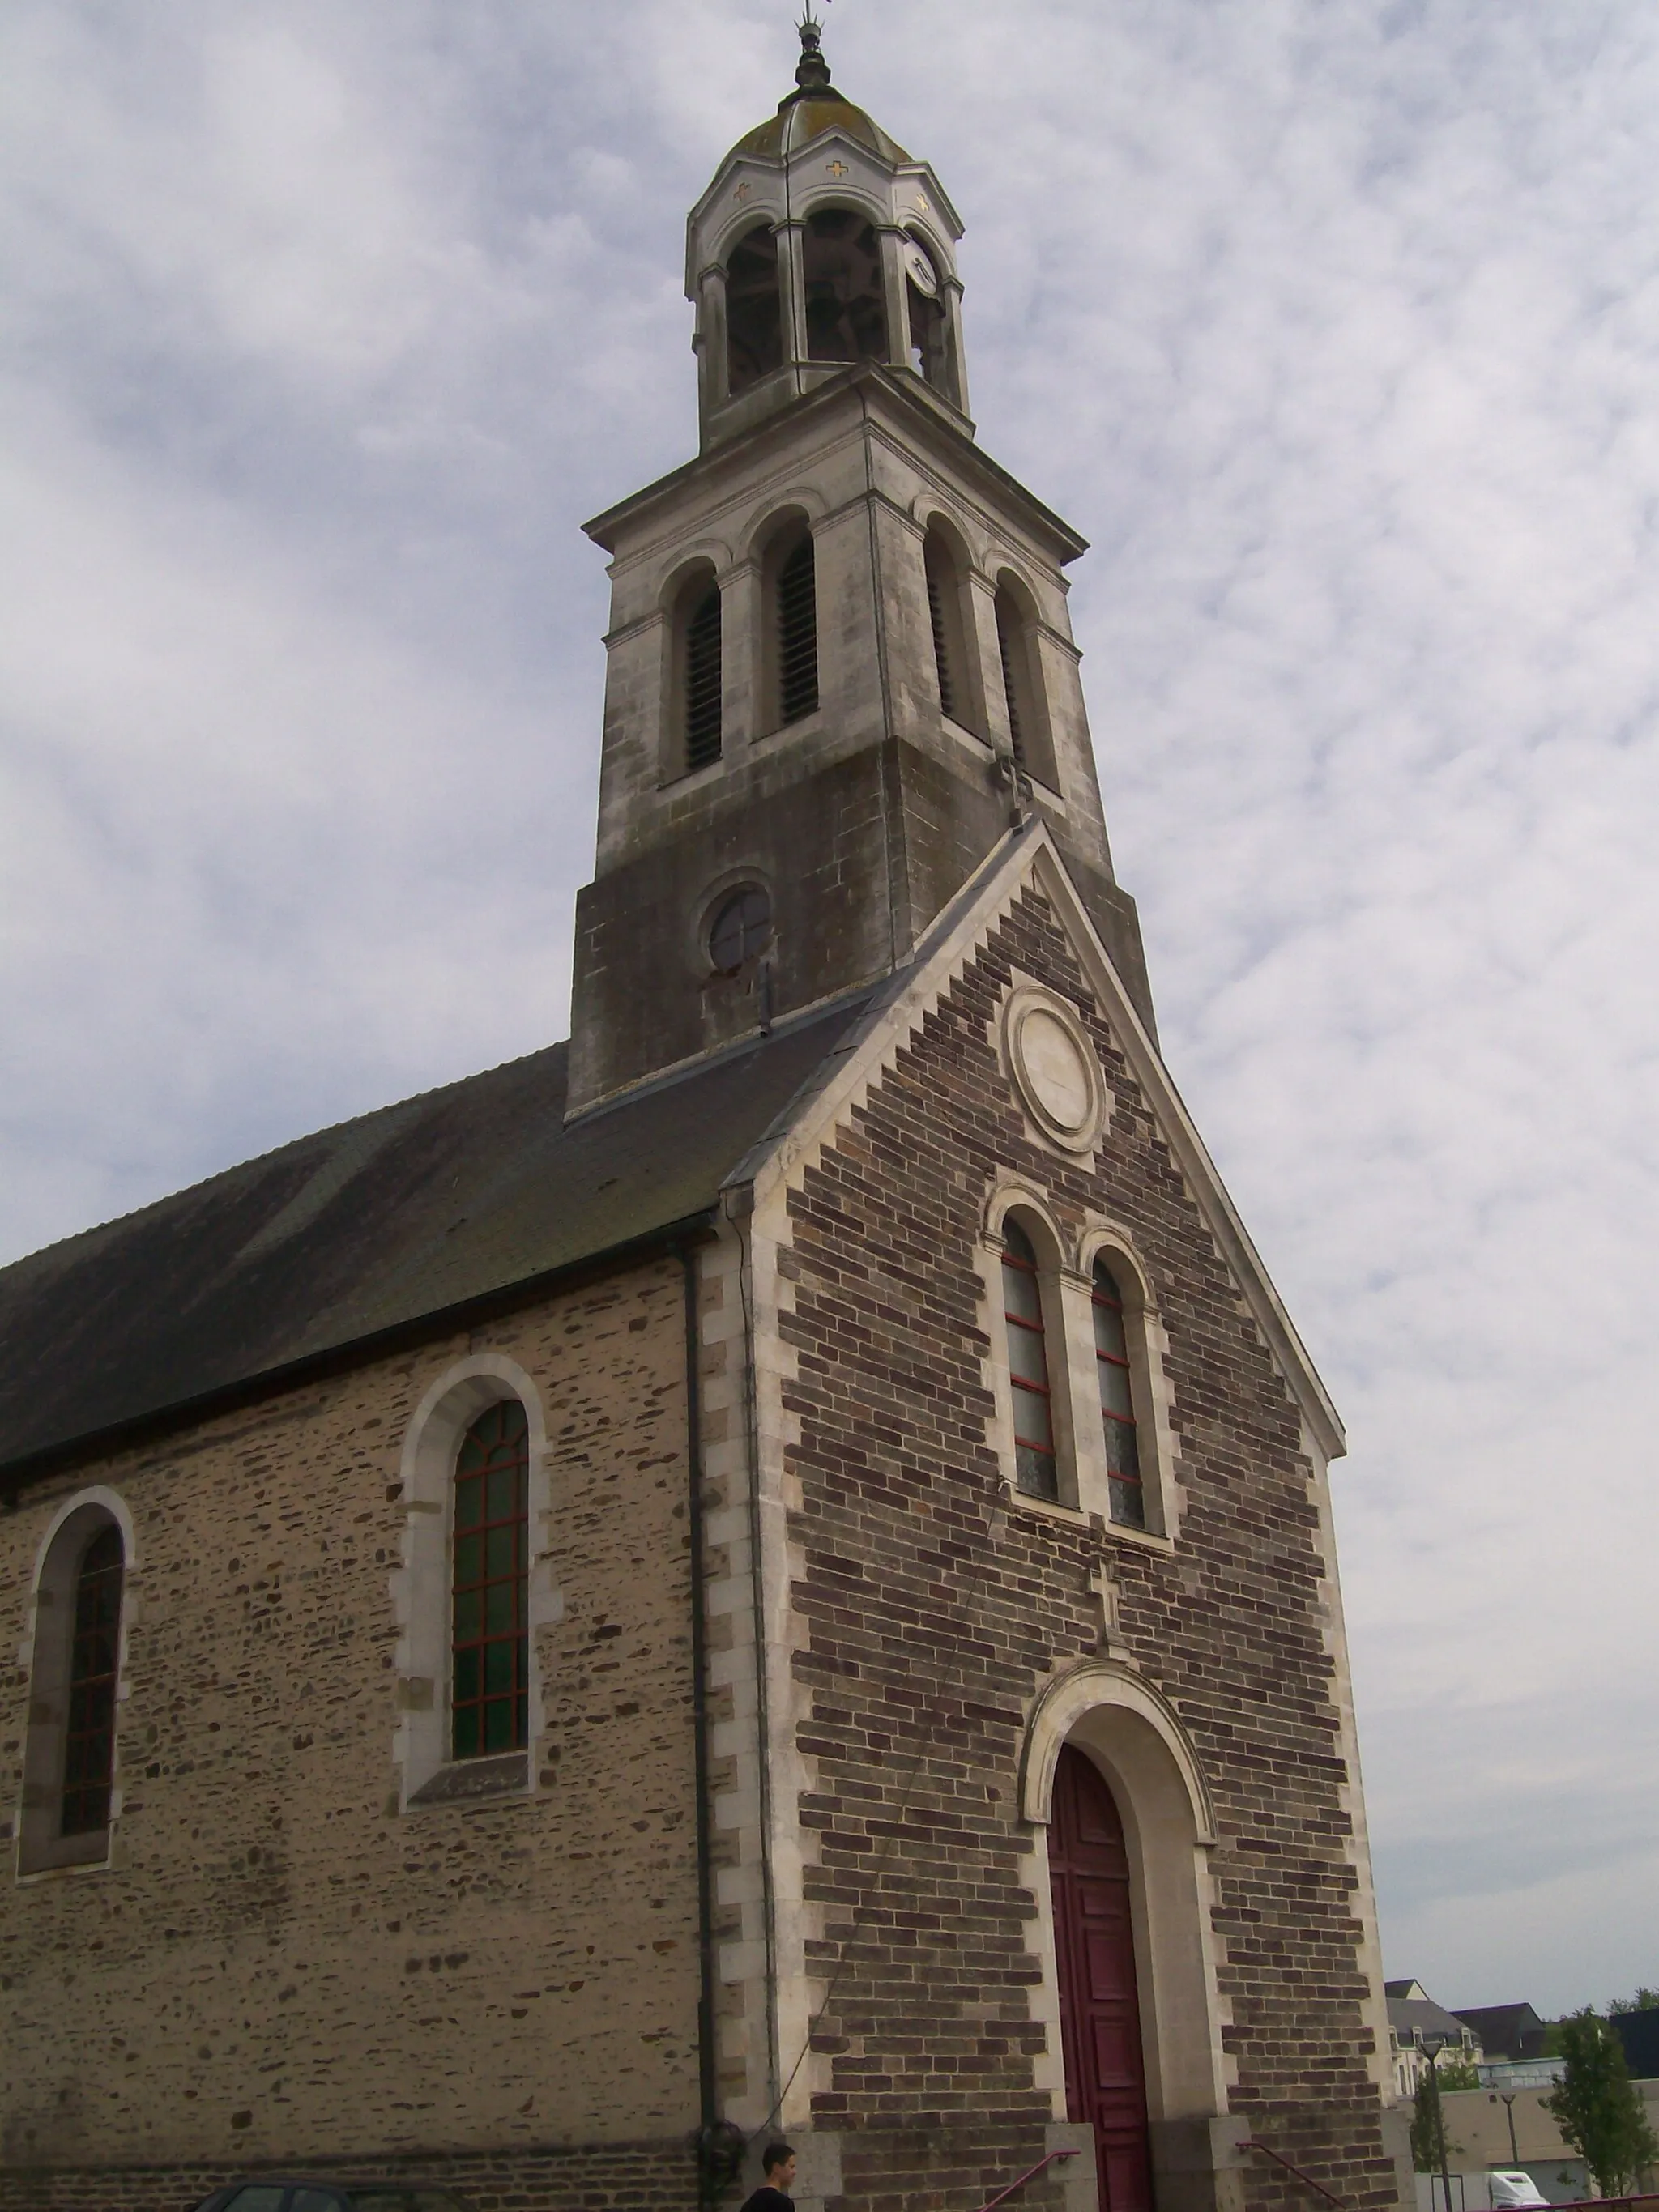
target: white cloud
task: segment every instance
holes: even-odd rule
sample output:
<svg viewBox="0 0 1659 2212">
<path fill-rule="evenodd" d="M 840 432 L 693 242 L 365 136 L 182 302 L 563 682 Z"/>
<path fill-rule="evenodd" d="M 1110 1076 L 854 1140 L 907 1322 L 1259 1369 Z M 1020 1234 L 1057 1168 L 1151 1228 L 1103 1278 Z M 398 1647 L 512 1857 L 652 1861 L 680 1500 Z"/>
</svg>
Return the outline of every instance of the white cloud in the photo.
<svg viewBox="0 0 1659 2212">
<path fill-rule="evenodd" d="M 984 442 L 1097 540 L 1073 594 L 1118 866 L 1141 902 L 1170 1058 L 1350 1422 L 1340 1521 L 1389 1961 L 1456 2001 L 1576 2002 L 1659 1973 L 1651 1681 L 1659 1677 L 1649 1281 L 1659 1224 L 1656 698 L 1659 698 L 1659 294 L 1651 203 L 1659 28 L 1638 0 L 1204 5 L 1202 0 L 919 0 L 902 9 L 835 9 L 828 38 L 838 79 L 939 171 L 966 218 L 969 361 Z M 9 532 L 0 575 L 0 1030 L 9 1042 L 0 1243 L 17 1251 L 320 1121 L 545 1041 L 562 1025 L 570 898 L 587 865 L 605 588 L 580 520 L 691 451 L 694 383 L 680 285 L 683 216 L 722 151 L 787 85 L 787 33 L 752 0 L 605 8 L 252 0 L 216 17 L 168 0 L 124 16 L 80 0 L 20 0 L 8 14 L 0 245 L 14 295 L 3 383 Z"/>
</svg>

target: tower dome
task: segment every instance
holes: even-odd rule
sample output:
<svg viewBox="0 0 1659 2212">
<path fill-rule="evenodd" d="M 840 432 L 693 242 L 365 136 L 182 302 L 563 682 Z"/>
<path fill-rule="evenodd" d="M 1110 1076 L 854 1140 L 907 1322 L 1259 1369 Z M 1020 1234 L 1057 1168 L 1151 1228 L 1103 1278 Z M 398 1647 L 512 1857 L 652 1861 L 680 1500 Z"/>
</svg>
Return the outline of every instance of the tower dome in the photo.
<svg viewBox="0 0 1659 2212">
<path fill-rule="evenodd" d="M 775 113 L 733 145 L 688 221 L 687 295 L 696 306 L 702 428 L 705 447 L 738 433 L 853 364 L 872 362 L 913 374 L 964 428 L 969 428 L 955 249 L 963 228 L 935 176 L 833 85 L 818 24 L 809 16 L 799 27 L 802 50 L 794 86 Z"/>
<path fill-rule="evenodd" d="M 809 17 L 799 27 L 804 51 L 796 72 L 797 88 L 780 102 L 776 114 L 744 136 L 732 149 L 726 160 L 747 153 L 772 157 L 792 155 L 829 131 L 841 128 L 885 160 L 896 163 L 908 161 L 909 156 L 862 110 L 847 100 L 832 84 L 830 68 L 821 52 L 821 26 Z"/>
</svg>

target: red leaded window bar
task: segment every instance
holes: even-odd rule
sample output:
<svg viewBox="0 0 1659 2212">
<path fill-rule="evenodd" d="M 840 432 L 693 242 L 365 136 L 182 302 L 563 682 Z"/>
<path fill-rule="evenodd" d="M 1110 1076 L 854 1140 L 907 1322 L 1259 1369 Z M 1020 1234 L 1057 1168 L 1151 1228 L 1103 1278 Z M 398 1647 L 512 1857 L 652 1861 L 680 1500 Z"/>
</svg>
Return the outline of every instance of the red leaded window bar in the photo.
<svg viewBox="0 0 1659 2212">
<path fill-rule="evenodd" d="M 124 1552 L 120 1530 L 112 1523 L 93 1536 L 83 1553 L 76 1585 L 60 1831 L 64 1837 L 97 1832 L 108 1827 L 112 1773 Z"/>
<path fill-rule="evenodd" d="M 1093 1270 L 1092 1302 L 1097 1373 L 1109 1472 L 1111 1518 L 1116 1522 L 1138 1528 L 1146 1528 L 1144 1486 L 1140 1469 L 1122 1297 L 1116 1279 L 1105 1261 L 1097 1261 Z"/>
<path fill-rule="evenodd" d="M 455 1476 L 453 1615 L 452 1756 L 459 1759 L 519 1749 L 528 1743 L 528 1456 L 526 1415 L 519 1401 L 504 1399 L 474 1421 L 461 1444 Z"/>
<path fill-rule="evenodd" d="M 1027 1494 L 1057 1502 L 1059 1494 L 1041 1288 L 1035 1251 L 1026 1233 L 1012 1219 L 1005 1224 L 1002 1267 L 1008 1353 L 1012 1391 L 1017 1487 Z"/>
</svg>

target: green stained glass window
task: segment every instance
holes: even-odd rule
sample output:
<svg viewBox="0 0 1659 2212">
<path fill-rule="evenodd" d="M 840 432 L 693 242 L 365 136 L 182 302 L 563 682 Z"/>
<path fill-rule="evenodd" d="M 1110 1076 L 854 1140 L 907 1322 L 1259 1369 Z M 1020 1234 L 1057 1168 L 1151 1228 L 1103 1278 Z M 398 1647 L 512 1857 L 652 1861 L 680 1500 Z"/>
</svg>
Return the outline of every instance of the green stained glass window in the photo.
<svg viewBox="0 0 1659 2212">
<path fill-rule="evenodd" d="M 469 1428 L 458 1456 L 455 1480 L 453 1601 L 452 1753 L 458 1759 L 521 1748 L 528 1743 L 528 1457 L 526 1415 L 518 1400 L 504 1400 L 493 1406 Z"/>
<path fill-rule="evenodd" d="M 59 1826 L 63 1836 L 93 1832 L 108 1827 L 112 1790 L 124 1554 L 120 1529 L 109 1524 L 91 1539 L 83 1553 L 76 1580 L 70 1674 L 68 1721 Z"/>
</svg>

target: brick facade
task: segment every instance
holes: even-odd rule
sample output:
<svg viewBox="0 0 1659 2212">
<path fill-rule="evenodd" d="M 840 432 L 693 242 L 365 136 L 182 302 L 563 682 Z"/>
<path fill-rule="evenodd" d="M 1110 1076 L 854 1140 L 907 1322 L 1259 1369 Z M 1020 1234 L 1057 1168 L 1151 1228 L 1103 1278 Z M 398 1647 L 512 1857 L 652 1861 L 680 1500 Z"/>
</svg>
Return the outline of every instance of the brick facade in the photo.
<svg viewBox="0 0 1659 2212">
<path fill-rule="evenodd" d="M 1103 1645 L 1099 1570 L 1115 1584 L 1114 1647 L 1170 1698 L 1199 1753 L 1218 1812 L 1212 1922 L 1232 2111 L 1354 2205 L 1393 2203 L 1396 2174 L 1381 2139 L 1353 1846 L 1323 1587 L 1333 1572 L 1299 1417 L 1050 911 L 1027 895 L 798 1179 L 780 1272 L 793 1283 L 790 1470 L 799 1481 L 796 1678 L 811 1703 L 798 1742 L 816 1778 L 800 1810 L 811 1842 L 805 1894 L 820 1918 L 811 1970 L 827 1993 L 814 2027 L 816 2124 L 861 2135 L 922 2130 L 948 2162 L 952 2130 L 1000 2123 L 1012 2165 L 1039 2155 L 1051 2100 L 1035 2077 L 1043 2038 L 1030 2014 L 1036 1901 L 1021 1877 L 1029 1843 L 1018 1816 L 1023 1724 L 1036 1692 L 1056 1668 Z M 993 1177 L 1012 1165 L 1048 1194 L 1061 1222 L 1103 1212 L 1129 1227 L 1157 1279 L 1179 1454 L 1180 1534 L 1169 1551 L 1137 1544 L 1012 1498 L 988 1438 L 988 1314 L 973 1257 Z M 997 1059 L 994 1020 L 1015 969 L 1062 993 L 1088 1024 L 1112 1087 L 1115 1109 L 1097 1164 L 1067 1163 L 1033 1139 Z M 1295 2186 L 1262 2159 L 1244 2167 L 1249 2202 L 1271 2205 Z"/>
</svg>

